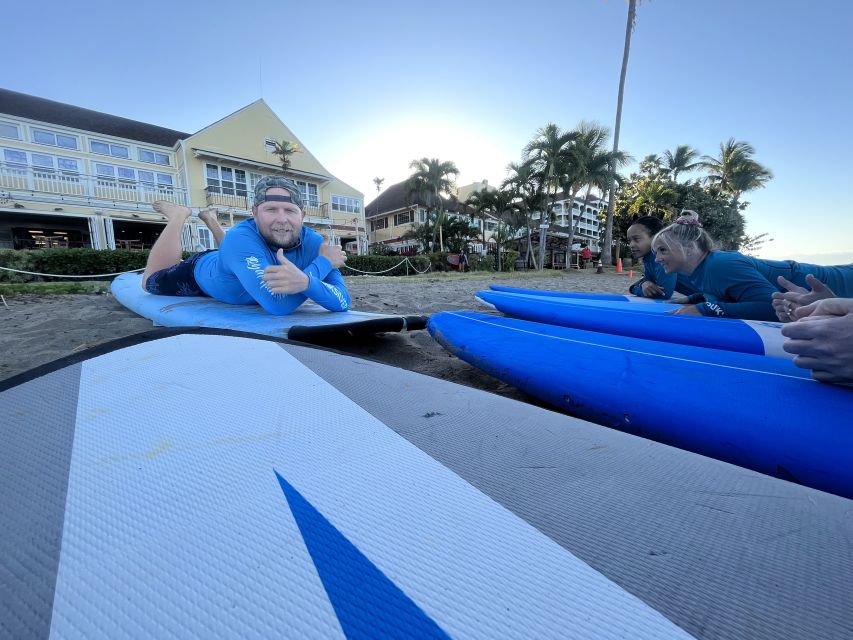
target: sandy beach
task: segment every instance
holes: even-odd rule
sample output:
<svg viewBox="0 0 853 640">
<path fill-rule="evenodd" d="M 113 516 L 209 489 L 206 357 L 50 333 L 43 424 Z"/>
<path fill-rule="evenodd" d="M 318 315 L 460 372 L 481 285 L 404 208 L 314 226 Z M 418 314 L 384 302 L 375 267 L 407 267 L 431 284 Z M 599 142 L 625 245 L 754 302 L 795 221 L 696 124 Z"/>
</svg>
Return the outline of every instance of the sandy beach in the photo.
<svg viewBox="0 0 853 640">
<path fill-rule="evenodd" d="M 152 323 L 126 309 L 110 295 L 28 295 L 5 296 L 8 307 L 0 306 L 0 380 L 81 350 L 112 340 L 153 329 Z M 609 271 L 601 275 L 590 269 L 585 271 L 500 274 L 481 273 L 465 274 L 442 273 L 400 278 L 363 276 L 346 278 L 354 310 L 408 315 L 417 314 L 427 315 L 448 310 L 489 311 L 474 299 L 474 293 L 495 284 L 544 290 L 625 293 L 629 279 Z M 495 379 L 449 354 L 424 331 L 384 334 L 354 342 L 327 345 L 344 352 L 525 401 L 534 402 L 526 394 Z"/>
</svg>

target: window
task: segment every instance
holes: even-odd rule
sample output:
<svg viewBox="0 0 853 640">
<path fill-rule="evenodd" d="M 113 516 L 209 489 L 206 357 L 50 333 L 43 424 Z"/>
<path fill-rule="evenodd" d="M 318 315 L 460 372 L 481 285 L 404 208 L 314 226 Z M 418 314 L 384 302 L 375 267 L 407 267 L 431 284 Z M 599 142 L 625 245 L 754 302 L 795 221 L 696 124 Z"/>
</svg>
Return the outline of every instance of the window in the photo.
<svg viewBox="0 0 853 640">
<path fill-rule="evenodd" d="M 371 221 L 371 231 L 375 231 L 380 229 L 384 229 L 388 227 L 388 218 L 384 218 L 380 219 Z"/>
<path fill-rule="evenodd" d="M 5 163 L 17 165 L 27 165 L 27 160 L 26 153 L 20 151 L 8 149 L 3 149 L 3 159 Z"/>
<path fill-rule="evenodd" d="M 32 153 L 31 156 L 33 166 L 39 168 L 48 168 L 52 171 L 54 168 L 54 161 L 53 157 L 48 155 L 36 153 Z"/>
<path fill-rule="evenodd" d="M 174 184 L 173 175 L 143 170 L 137 170 L 130 167 L 110 165 L 103 163 L 95 163 L 95 172 L 99 179 L 100 184 L 116 185 L 116 178 L 123 188 L 135 188 L 137 182 L 150 189 L 171 190 Z"/>
<path fill-rule="evenodd" d="M 315 184 L 297 180 L 295 182 L 301 192 L 304 206 L 317 208 L 319 207 L 318 186 Z"/>
<path fill-rule="evenodd" d="M 204 249 L 210 249 L 215 248 L 214 239 L 210 230 L 206 226 L 202 225 L 197 225 L 197 232 L 199 240 L 199 245 Z"/>
<path fill-rule="evenodd" d="M 424 208 L 419 208 L 418 211 L 419 221 L 422 223 L 426 223 L 427 219 L 427 212 Z"/>
<path fill-rule="evenodd" d="M 235 195 L 243 197 L 247 197 L 247 189 L 246 172 L 243 170 L 206 163 L 206 177 L 207 191 L 211 193 L 219 193 L 227 195 Z"/>
<path fill-rule="evenodd" d="M 170 160 L 167 154 L 152 151 L 140 148 L 138 151 L 138 157 L 140 161 L 150 163 L 158 164 L 167 166 L 170 165 Z"/>
<path fill-rule="evenodd" d="M 14 124 L 5 122 L 0 122 L 0 137 L 18 140 L 20 140 L 20 136 L 18 126 Z"/>
<path fill-rule="evenodd" d="M 276 149 L 276 145 L 275 141 L 269 138 L 264 138 L 264 145 L 265 151 L 270 153 L 274 153 Z"/>
<path fill-rule="evenodd" d="M 360 213 L 361 209 L 361 203 L 359 199 L 341 196 L 332 195 L 332 210 L 336 211 L 352 213 Z"/>
<path fill-rule="evenodd" d="M 413 214 L 410 210 L 402 213 L 396 214 L 394 216 L 394 225 L 398 226 L 409 223 L 413 221 Z"/>
<path fill-rule="evenodd" d="M 35 177 L 40 178 L 56 178 L 57 168 L 64 177 L 65 182 L 72 178 L 74 182 L 77 182 L 77 174 L 79 174 L 79 160 L 71 158 L 56 157 L 46 154 L 32 152 L 30 157 Z"/>
<path fill-rule="evenodd" d="M 74 150 L 78 150 L 78 145 L 77 138 L 74 136 L 57 133 L 39 129 L 32 129 L 32 141 L 36 143 L 50 145 Z"/>
<path fill-rule="evenodd" d="M 59 157 L 57 159 L 58 167 L 61 171 L 71 173 L 79 173 L 79 164 L 77 160 L 68 158 Z"/>
<path fill-rule="evenodd" d="M 105 155 L 110 155 L 117 158 L 130 159 L 129 147 L 121 145 L 103 142 L 94 140 L 89 140 L 90 152 Z"/>
</svg>

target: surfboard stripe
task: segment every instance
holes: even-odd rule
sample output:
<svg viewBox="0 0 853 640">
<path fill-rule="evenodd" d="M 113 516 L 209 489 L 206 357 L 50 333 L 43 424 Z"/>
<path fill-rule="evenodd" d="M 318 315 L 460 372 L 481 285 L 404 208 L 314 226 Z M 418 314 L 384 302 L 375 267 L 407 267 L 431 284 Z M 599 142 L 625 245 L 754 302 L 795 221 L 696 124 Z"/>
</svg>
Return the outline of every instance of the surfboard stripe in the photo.
<svg viewBox="0 0 853 640">
<path fill-rule="evenodd" d="M 350 639 L 363 638 L 392 637 L 408 635 L 424 638 L 448 638 L 447 634 L 347 539 L 292 486 L 276 471 L 276 476 L 299 526 L 301 532 L 346 636 Z"/>
</svg>

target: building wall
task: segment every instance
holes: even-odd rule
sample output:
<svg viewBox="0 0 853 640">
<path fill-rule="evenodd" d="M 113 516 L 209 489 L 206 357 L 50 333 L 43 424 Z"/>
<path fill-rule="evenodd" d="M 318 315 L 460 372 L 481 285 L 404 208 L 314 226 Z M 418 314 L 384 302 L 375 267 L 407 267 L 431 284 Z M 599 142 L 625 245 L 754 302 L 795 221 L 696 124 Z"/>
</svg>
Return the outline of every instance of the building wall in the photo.
<svg viewBox="0 0 853 640">
<path fill-rule="evenodd" d="M 98 239 L 94 246 L 108 247 L 110 233 L 104 230 L 102 219 L 109 218 L 131 222 L 163 222 L 162 217 L 151 209 L 151 201 L 165 199 L 196 208 L 208 206 L 206 162 L 237 168 L 260 175 L 268 175 L 277 171 L 279 162 L 266 144 L 268 140 L 288 140 L 299 144 L 301 149 L 291 158 L 296 180 L 316 183 L 319 208 L 308 215 L 325 214 L 328 230 L 346 241 L 359 237 L 365 240 L 363 194 L 331 175 L 263 101 L 259 100 L 188 137 L 171 148 L 0 114 L 0 134 L 10 134 L 1 125 L 5 124 L 17 129 L 17 139 L 0 136 L 0 225 L 7 233 L 14 220 L 37 214 L 56 216 L 86 216 L 99 219 L 93 228 Z M 193 148 L 236 158 L 233 162 L 195 156 Z M 33 139 L 33 129 L 53 134 L 53 145 L 40 143 Z M 194 248 L 198 242 L 197 221 L 192 219 L 192 232 L 185 239 L 188 248 Z M 300 171 L 318 174 L 326 179 L 298 176 Z M 76 150 L 63 147 L 72 137 L 76 142 Z M 37 165 L 53 162 L 52 168 Z M 236 221 L 249 215 L 247 210 Z M 226 222 L 236 222 L 231 216 Z"/>
<path fill-rule="evenodd" d="M 187 172 L 191 200 L 199 206 L 205 206 L 207 202 L 207 185 L 206 164 L 214 164 L 243 170 L 247 173 L 247 185 L 251 190 L 251 181 L 248 174 L 268 175 L 276 171 L 280 162 L 269 147 L 268 142 L 285 140 L 299 144 L 300 150 L 291 157 L 292 178 L 316 185 L 318 201 L 335 224 L 353 225 L 355 219 L 360 226 L 364 227 L 363 194 L 331 175 L 269 107 L 264 101 L 259 100 L 196 133 L 183 141 L 187 159 Z M 240 163 L 214 159 L 200 154 L 199 150 L 240 158 L 250 162 Z M 332 206 L 333 196 L 348 198 L 354 201 L 340 203 L 358 210 L 352 211 L 335 211 Z M 299 175 L 303 171 L 326 178 Z"/>
</svg>

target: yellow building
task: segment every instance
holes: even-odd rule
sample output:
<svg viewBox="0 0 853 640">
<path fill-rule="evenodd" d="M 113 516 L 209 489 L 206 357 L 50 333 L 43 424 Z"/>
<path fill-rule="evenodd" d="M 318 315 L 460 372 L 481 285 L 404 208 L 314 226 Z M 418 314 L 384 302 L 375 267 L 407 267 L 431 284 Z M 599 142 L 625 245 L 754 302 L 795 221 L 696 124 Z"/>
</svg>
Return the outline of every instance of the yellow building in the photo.
<svg viewBox="0 0 853 640">
<path fill-rule="evenodd" d="M 292 156 L 287 176 L 299 185 L 305 202 L 306 224 L 329 237 L 338 238 L 348 251 L 364 253 L 367 245 L 362 194 L 330 174 L 261 99 L 195 133 L 190 134 L 6 90 L 0 89 L 0 248 L 78 247 L 143 249 L 151 247 L 164 223 L 150 203 L 161 198 L 197 209 L 217 207 L 220 221 L 226 230 L 251 216 L 251 194 L 255 183 L 264 176 L 282 172 L 272 148 L 275 140 L 299 144 L 300 152 Z M 194 215 L 184 229 L 184 249 L 212 248 L 212 236 Z"/>
</svg>

